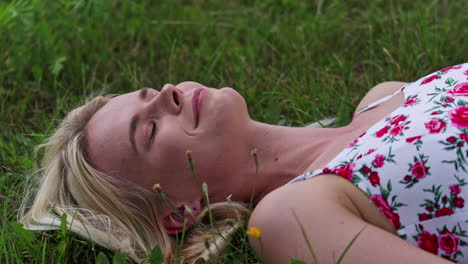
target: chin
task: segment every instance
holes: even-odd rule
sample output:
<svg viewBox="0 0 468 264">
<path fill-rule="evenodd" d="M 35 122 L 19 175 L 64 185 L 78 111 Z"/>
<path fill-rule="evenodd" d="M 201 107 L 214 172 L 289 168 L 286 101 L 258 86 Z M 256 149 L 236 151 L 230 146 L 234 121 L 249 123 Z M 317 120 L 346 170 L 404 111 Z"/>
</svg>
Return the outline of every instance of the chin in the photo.
<svg viewBox="0 0 468 264">
<path fill-rule="evenodd" d="M 223 93 L 222 103 L 225 104 L 225 107 L 227 111 L 232 111 L 232 112 L 237 114 L 238 115 L 246 116 L 248 117 L 247 105 L 245 100 L 237 91 L 232 88 L 228 87 L 224 87 L 219 90 Z"/>
<path fill-rule="evenodd" d="M 248 114 L 246 102 L 240 94 L 232 88 L 227 87 L 218 90 L 211 99 L 210 106 L 210 120 L 206 123 L 208 130 L 215 132 L 216 135 L 229 135 L 240 132 L 250 118 Z"/>
</svg>

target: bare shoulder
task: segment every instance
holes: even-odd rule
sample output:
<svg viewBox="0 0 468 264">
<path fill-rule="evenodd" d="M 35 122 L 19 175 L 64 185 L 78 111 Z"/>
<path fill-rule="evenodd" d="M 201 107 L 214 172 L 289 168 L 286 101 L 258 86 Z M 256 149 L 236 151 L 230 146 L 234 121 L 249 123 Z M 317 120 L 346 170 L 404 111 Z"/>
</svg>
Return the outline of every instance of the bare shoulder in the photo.
<svg viewBox="0 0 468 264">
<path fill-rule="evenodd" d="M 259 205 L 263 202 L 267 202 L 275 197 L 286 195 L 303 196 L 305 191 L 307 195 L 312 195 L 317 193 L 317 191 L 321 193 L 328 193 L 335 194 L 342 188 L 341 183 L 346 180 L 333 174 L 323 174 L 312 178 L 312 179 L 297 182 L 281 186 L 268 194 L 260 201 Z M 314 189 L 314 193 L 310 192 Z"/>
<path fill-rule="evenodd" d="M 250 240 L 251 244 L 256 251 L 265 254 L 261 257 L 265 263 L 289 263 L 292 257 L 299 258 L 304 257 L 297 254 L 296 249 L 291 245 L 305 245 L 300 229 L 300 223 L 305 228 L 312 231 L 316 227 L 321 226 L 332 215 L 341 221 L 346 221 L 342 215 L 349 211 L 347 203 L 349 200 L 346 193 L 339 191 L 341 187 L 336 182 L 340 180 L 332 174 L 331 177 L 320 176 L 310 180 L 285 185 L 271 192 L 267 195 L 258 203 L 251 216 L 249 222 L 249 227 L 255 227 L 261 229 L 261 243 L 253 239 Z M 338 223 L 333 223 L 329 228 Z"/>
<path fill-rule="evenodd" d="M 249 221 L 249 227 L 256 227 L 260 229 L 260 236 L 256 238 L 249 237 L 249 242 L 263 261 L 270 264 L 290 263 L 292 258 L 301 259 L 308 263 L 335 263 L 337 258 L 345 249 L 354 238 L 359 237 L 347 253 L 346 258 L 347 263 L 380 263 L 384 264 L 397 263 L 450 263 L 411 245 L 397 236 L 366 220 L 358 211 L 345 189 L 347 185 L 341 183 L 347 180 L 331 174 L 317 176 L 312 179 L 283 186 L 270 193 L 261 200 L 253 212 Z M 308 244 L 312 247 L 315 254 L 313 258 Z M 373 252 L 373 254 L 362 254 L 362 252 Z M 398 252 L 402 254 L 393 253 Z"/>
<path fill-rule="evenodd" d="M 407 84 L 406 82 L 393 81 L 389 81 L 387 82 L 383 82 L 378 84 L 372 88 L 370 89 L 357 106 L 356 111 L 388 95 L 392 94 L 403 87 L 403 86 Z"/>
<path fill-rule="evenodd" d="M 295 208 L 299 209 L 305 207 L 309 208 L 316 206 L 319 208 L 326 206 L 337 208 L 344 210 L 369 223 L 379 227 L 391 233 L 396 234 L 396 230 L 388 219 L 371 200 L 364 192 L 348 180 L 340 176 L 332 174 L 322 174 L 311 179 L 283 186 L 266 195 L 259 203 L 251 216 L 261 218 L 265 217 L 269 218 L 278 213 L 278 208 Z"/>
<path fill-rule="evenodd" d="M 331 174 L 323 174 L 312 179 L 282 186 L 266 195 L 257 205 L 252 214 L 251 219 L 255 217 L 262 217 L 266 213 L 266 217 L 270 217 L 270 214 L 277 214 L 277 209 L 286 207 L 289 208 L 293 208 L 311 204 L 320 201 L 320 204 L 334 204 L 352 211 L 357 214 L 359 214 L 358 209 L 353 205 L 346 187 L 347 180 L 339 176 Z"/>
</svg>

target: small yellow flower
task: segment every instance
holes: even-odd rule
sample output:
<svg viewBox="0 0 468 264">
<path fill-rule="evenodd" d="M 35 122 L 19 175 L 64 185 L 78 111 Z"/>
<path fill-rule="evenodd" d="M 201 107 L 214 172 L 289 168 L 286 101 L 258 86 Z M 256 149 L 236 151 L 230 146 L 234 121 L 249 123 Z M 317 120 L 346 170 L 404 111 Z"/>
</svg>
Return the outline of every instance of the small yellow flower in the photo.
<svg viewBox="0 0 468 264">
<path fill-rule="evenodd" d="M 247 232 L 246 233 L 246 234 L 251 236 L 257 239 L 260 239 L 261 235 L 261 231 L 260 229 L 255 227 L 250 227 L 252 228 L 249 228 Z"/>
</svg>

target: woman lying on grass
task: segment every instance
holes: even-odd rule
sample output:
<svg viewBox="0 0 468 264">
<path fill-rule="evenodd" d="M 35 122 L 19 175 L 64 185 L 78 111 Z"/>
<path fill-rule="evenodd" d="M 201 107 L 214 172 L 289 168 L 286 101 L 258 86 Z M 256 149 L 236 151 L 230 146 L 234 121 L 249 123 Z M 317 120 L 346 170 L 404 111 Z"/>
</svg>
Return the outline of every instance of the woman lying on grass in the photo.
<svg viewBox="0 0 468 264">
<path fill-rule="evenodd" d="M 274 126 L 250 120 L 244 99 L 232 88 L 213 89 L 194 82 L 186 82 L 175 85 L 167 84 L 159 91 L 147 88 L 115 97 L 98 97 L 70 113 L 46 143 L 39 188 L 31 208 L 23 214 L 21 220 L 25 227 L 34 230 L 53 229 L 60 225 L 60 215 L 67 214 L 72 231 L 108 248 L 124 252 L 136 261 L 142 261 L 154 246 L 160 246 L 167 262 L 175 260 L 178 247 L 173 236 L 189 230 L 183 248 L 184 263 L 190 263 L 200 257 L 206 260 L 222 248 L 223 243 L 241 224 L 247 203 L 251 202 L 255 206 L 247 225 L 262 232 L 250 238 L 250 243 L 265 263 L 289 263 L 292 258 L 302 259 L 309 263 L 332 263 L 358 233 L 362 230 L 344 259 L 348 263 L 450 263 L 445 259 L 468 264 L 468 215 L 464 202 L 468 197 L 467 174 L 468 136 L 468 63 L 443 69 L 412 83 L 388 82 L 377 85 L 362 99 L 350 124 L 339 128 L 291 127 Z M 218 223 L 207 230 L 213 220 Z M 311 244 L 313 251 L 309 250 L 306 240 Z"/>
</svg>

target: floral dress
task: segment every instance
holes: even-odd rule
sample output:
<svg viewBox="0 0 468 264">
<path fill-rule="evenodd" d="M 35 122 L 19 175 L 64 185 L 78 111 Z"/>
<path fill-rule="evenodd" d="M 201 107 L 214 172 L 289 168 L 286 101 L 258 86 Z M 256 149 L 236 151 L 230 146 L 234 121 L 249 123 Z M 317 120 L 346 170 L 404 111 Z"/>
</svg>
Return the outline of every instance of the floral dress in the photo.
<svg viewBox="0 0 468 264">
<path fill-rule="evenodd" d="M 308 172 L 293 179 L 289 183 L 305 180 L 324 173 L 337 174 L 351 181 L 359 188 L 366 193 L 393 225 L 402 239 L 422 249 L 457 263 L 468 263 L 468 206 L 464 207 L 468 195 L 468 63 L 445 68 L 406 85 L 402 88 L 406 101 L 398 108 L 378 122 L 352 142 L 323 169 Z M 368 110 L 387 100 L 397 93 L 380 100 L 362 109 L 358 113 Z"/>
</svg>

